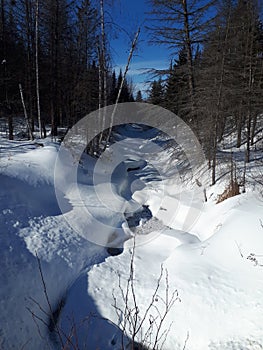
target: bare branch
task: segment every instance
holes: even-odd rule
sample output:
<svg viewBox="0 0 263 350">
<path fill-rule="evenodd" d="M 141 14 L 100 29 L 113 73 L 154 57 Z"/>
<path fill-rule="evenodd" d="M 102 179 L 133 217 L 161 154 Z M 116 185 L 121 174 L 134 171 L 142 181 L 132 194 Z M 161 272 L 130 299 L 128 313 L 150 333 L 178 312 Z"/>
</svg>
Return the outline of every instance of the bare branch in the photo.
<svg viewBox="0 0 263 350">
<path fill-rule="evenodd" d="M 122 349 L 125 349 L 125 338 L 131 337 L 131 344 L 132 348 L 139 341 L 142 347 L 146 349 L 151 348 L 156 349 L 163 348 L 165 341 L 173 323 L 171 323 L 167 329 L 162 329 L 164 321 L 176 301 L 180 301 L 177 290 L 174 291 L 170 294 L 169 278 L 167 269 L 165 272 L 165 295 L 163 298 L 159 292 L 164 273 L 162 264 L 160 274 L 157 280 L 156 285 L 149 303 L 144 312 L 142 314 L 138 304 L 138 298 L 136 294 L 135 281 L 135 272 L 134 268 L 135 264 L 135 236 L 131 255 L 129 276 L 125 288 L 121 285 L 120 274 L 118 274 L 121 300 L 124 305 L 119 307 L 117 298 L 113 291 L 113 306 L 117 315 L 120 328 L 122 332 Z M 164 309 L 162 313 L 159 305 L 155 304 L 161 301 Z"/>
<path fill-rule="evenodd" d="M 64 344 L 62 338 L 60 330 L 55 319 L 54 320 L 54 315 L 49 298 L 43 273 L 40 260 L 36 251 L 36 256 L 38 264 L 38 266 L 40 274 L 43 287 L 45 298 L 47 302 L 49 308 L 50 316 L 52 322 L 57 334 L 59 338 L 59 340 L 63 349 Z"/>
</svg>

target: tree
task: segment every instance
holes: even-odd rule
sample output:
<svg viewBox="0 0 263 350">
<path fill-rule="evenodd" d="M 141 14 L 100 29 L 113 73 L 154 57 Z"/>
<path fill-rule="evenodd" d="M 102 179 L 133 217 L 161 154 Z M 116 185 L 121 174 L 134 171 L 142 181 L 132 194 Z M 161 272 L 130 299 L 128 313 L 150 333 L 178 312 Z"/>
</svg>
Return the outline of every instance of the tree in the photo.
<svg viewBox="0 0 263 350">
<path fill-rule="evenodd" d="M 85 115 L 98 108 L 99 86 L 99 66 L 97 53 L 98 39 L 98 12 L 91 4 L 89 0 L 84 0 L 77 6 L 77 15 L 73 25 L 71 37 L 72 43 L 72 49 L 71 49 L 68 63 L 71 74 L 67 74 L 68 78 L 68 86 L 71 88 L 65 91 L 69 105 L 69 113 L 73 123 Z M 71 65 L 73 61 L 75 65 Z"/>
<path fill-rule="evenodd" d="M 23 69 L 20 68 L 24 66 L 24 49 L 22 39 L 17 30 L 17 26 L 15 14 L 15 1 L 1 0 L 0 37 L 0 53 L 1 57 L 0 64 L 1 62 L 0 75 L 0 110 L 1 114 L 7 117 L 9 129 L 9 139 L 13 140 L 13 120 L 14 114 L 18 114 L 18 111 L 21 107 L 18 85 L 23 76 Z"/>
<path fill-rule="evenodd" d="M 260 87 L 262 67 L 262 45 L 258 39 L 260 35 L 260 28 L 258 24 L 258 10 L 253 1 L 238 1 L 237 4 L 227 1 L 220 7 L 214 25 L 214 29 L 208 33 L 198 66 L 196 83 L 196 104 L 199 117 L 200 132 L 202 141 L 205 146 L 212 171 L 212 184 L 216 183 L 217 145 L 224 135 L 226 125 L 235 125 L 237 136 L 237 146 L 241 146 L 241 136 L 246 126 L 247 152 L 246 160 L 248 161 L 251 141 L 251 132 L 252 121 L 260 112 L 260 106 L 262 98 L 262 91 Z"/>
<path fill-rule="evenodd" d="M 36 4 L 35 21 L 35 56 L 36 76 L 36 87 L 37 105 L 38 125 L 41 139 L 43 135 L 42 126 L 41 115 L 40 104 L 40 100 L 39 81 L 39 63 L 38 52 L 39 32 L 39 27 L 38 23 L 39 19 L 39 2 L 40 1 L 36 0 Z"/>
<path fill-rule="evenodd" d="M 35 93 L 36 93 L 34 72 L 35 68 L 34 53 L 36 41 L 35 35 L 36 33 L 35 28 L 36 20 L 35 16 L 36 14 L 36 10 L 34 5 L 35 1 L 29 0 L 21 0 L 17 2 L 17 20 L 18 24 L 21 29 L 20 34 L 24 43 L 25 53 L 24 76 L 23 83 L 24 87 L 25 97 L 27 104 L 29 113 L 29 117 L 32 131 L 34 131 L 35 123 Z"/>
<path fill-rule="evenodd" d="M 211 15 L 209 11 L 213 3 L 211 0 L 204 1 L 186 0 L 151 0 L 152 10 L 150 13 L 152 19 L 156 24 L 148 27 L 148 28 L 152 34 L 151 42 L 155 44 L 163 44 L 169 47 L 172 51 L 173 57 L 183 49 L 184 49 L 186 54 L 186 75 L 188 87 L 187 96 L 187 108 L 184 108 L 189 120 L 195 115 L 194 108 L 195 86 L 194 57 L 194 51 L 197 47 L 198 44 L 203 42 L 204 35 L 211 20 Z"/>
<path fill-rule="evenodd" d="M 158 80 L 154 80 L 151 84 L 150 89 L 148 100 L 151 104 L 162 105 L 164 101 L 164 89 L 163 85 L 162 80 L 160 77 Z"/>
<path fill-rule="evenodd" d="M 138 90 L 136 96 L 135 101 L 138 102 L 143 102 L 143 100 L 141 90 Z"/>
<path fill-rule="evenodd" d="M 207 154 L 209 161 L 209 165 L 212 169 L 212 186 L 216 181 L 216 163 L 217 145 L 219 136 L 220 122 L 222 124 L 224 108 L 223 102 L 227 100 L 226 92 L 228 94 L 227 85 L 226 65 L 228 46 L 231 16 L 232 7 L 230 6 L 224 8 L 224 16 L 219 16 L 216 18 L 215 29 L 209 33 L 204 47 L 204 51 L 202 55 L 201 70 L 198 82 L 198 114 L 201 116 L 198 122 L 202 125 L 201 130 L 201 138 L 206 147 Z"/>
<path fill-rule="evenodd" d="M 110 126 L 107 132 L 106 142 L 105 143 L 104 148 L 104 152 L 110 139 L 111 134 L 113 127 L 115 114 L 117 109 L 118 103 L 120 102 L 121 94 L 122 94 L 124 85 L 128 83 L 127 82 L 126 78 L 134 52 L 136 48 L 138 40 L 140 33 L 140 26 L 137 31 L 131 44 L 131 46 L 127 61 L 124 72 L 123 77 L 121 70 L 119 75 L 117 84 L 119 85 L 118 88 L 118 92 L 114 107 L 114 108 L 111 115 Z M 130 101 L 134 102 L 133 96 L 131 92 L 128 97 L 129 97 Z M 121 75 L 121 80 L 120 78 Z"/>
<path fill-rule="evenodd" d="M 238 43 L 237 51 L 239 51 L 240 57 L 242 60 L 242 71 L 239 72 L 239 89 L 242 88 L 242 97 L 240 100 L 240 108 L 246 128 L 246 162 L 250 162 L 250 147 L 252 143 L 252 121 L 256 122 L 258 114 L 262 112 L 262 103 L 263 91 L 261 86 L 262 82 L 262 65 L 263 43 L 261 39 L 263 35 L 262 26 L 259 20 L 259 11 L 255 2 L 251 0 L 252 1 L 239 1 L 235 10 L 235 19 L 239 18 L 239 20 L 242 24 L 242 30 L 236 33 L 236 37 L 240 36 Z M 240 128 L 239 126 L 238 135 L 238 139 L 237 146 L 240 146 L 241 137 L 240 136 Z"/>
<path fill-rule="evenodd" d="M 186 66 L 187 60 L 185 48 L 182 48 L 178 55 L 178 59 L 172 60 L 170 65 L 168 74 L 165 86 L 164 107 L 181 116 L 181 117 L 185 115 L 185 109 L 188 103 L 188 85 L 186 75 L 187 68 Z"/>
<path fill-rule="evenodd" d="M 12 120 L 14 116 L 23 114 L 18 87 L 19 82 L 23 87 L 23 96 L 29 119 L 33 130 L 41 110 L 41 117 L 43 124 L 48 123 L 52 125 L 52 134 L 55 135 L 59 125 L 71 125 L 86 114 L 98 108 L 98 84 L 99 68 L 97 52 L 100 23 L 98 19 L 98 11 L 89 0 L 81 0 L 77 2 L 66 0 L 47 1 L 41 0 L 1 0 L 0 35 L 0 52 L 1 57 L 0 74 L 0 109 L 2 115 L 9 115 L 10 137 L 12 133 Z M 106 58 L 108 66 L 108 53 Z"/>
<path fill-rule="evenodd" d="M 132 102 L 133 100 L 132 92 L 131 90 L 131 86 L 129 86 L 126 76 L 124 78 L 123 75 L 121 68 L 118 77 L 116 91 L 118 92 L 120 89 L 121 87 L 121 90 L 118 102 L 120 103 L 127 102 Z M 115 101 L 116 103 L 116 100 Z"/>
<path fill-rule="evenodd" d="M 8 92 L 7 79 L 7 43 L 6 20 L 6 14 L 5 1 L 1 0 L 1 53 L 2 51 L 1 64 L 2 67 L 1 72 L 1 112 L 4 114 L 8 114 L 9 135 L 9 139 L 12 140 L 13 138 L 13 128 L 12 117 L 9 112 L 10 112 Z"/>
<path fill-rule="evenodd" d="M 69 51 L 69 47 L 68 42 L 69 42 L 70 14 L 71 9 L 66 0 L 47 0 L 43 9 L 45 21 L 44 25 L 45 47 L 47 54 L 47 64 L 48 70 L 47 75 L 49 83 L 48 87 L 49 93 L 48 99 L 49 101 L 49 112 L 51 119 L 52 135 L 57 136 L 57 127 L 61 123 L 65 109 L 64 96 L 63 91 L 65 87 L 63 80 L 67 73 L 68 66 L 67 63 L 67 59 Z"/>
<path fill-rule="evenodd" d="M 116 102 L 117 94 L 118 94 L 117 87 L 117 82 L 116 73 L 114 69 L 111 75 L 110 92 L 109 98 L 109 102 L 110 104 L 114 104 Z"/>
</svg>

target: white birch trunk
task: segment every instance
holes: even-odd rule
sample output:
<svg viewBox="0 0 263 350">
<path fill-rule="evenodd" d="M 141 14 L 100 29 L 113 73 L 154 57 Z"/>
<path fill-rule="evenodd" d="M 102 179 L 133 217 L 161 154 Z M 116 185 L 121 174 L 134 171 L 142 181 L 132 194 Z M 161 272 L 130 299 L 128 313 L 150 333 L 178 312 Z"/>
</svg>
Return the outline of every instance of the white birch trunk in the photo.
<svg viewBox="0 0 263 350">
<path fill-rule="evenodd" d="M 136 33 L 130 50 L 127 62 L 125 69 L 120 86 L 118 92 L 115 104 L 111 117 L 111 119 L 109 131 L 107 137 L 107 138 L 104 149 L 106 148 L 109 141 L 110 136 L 112 129 L 114 121 L 114 117 L 116 112 L 119 100 L 122 90 L 125 80 L 127 73 L 129 69 L 130 63 L 137 43 L 140 32 L 140 28 L 139 28 Z"/>
</svg>

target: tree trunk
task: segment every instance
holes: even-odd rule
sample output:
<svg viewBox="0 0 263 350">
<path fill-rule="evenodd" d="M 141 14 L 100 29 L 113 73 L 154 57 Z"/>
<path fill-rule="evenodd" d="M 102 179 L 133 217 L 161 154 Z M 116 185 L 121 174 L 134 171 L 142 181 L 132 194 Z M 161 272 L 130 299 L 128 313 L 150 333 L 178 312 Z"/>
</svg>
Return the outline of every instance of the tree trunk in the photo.
<svg viewBox="0 0 263 350">
<path fill-rule="evenodd" d="M 212 172 L 211 181 L 211 185 L 215 185 L 216 181 L 216 156 L 217 148 L 216 135 L 214 135 L 213 145 L 212 154 L 212 159 L 211 166 Z"/>
<path fill-rule="evenodd" d="M 31 28 L 32 16 L 32 2 L 28 0 L 26 0 L 25 3 L 25 9 L 26 31 L 26 43 L 27 54 L 26 76 L 26 89 L 28 97 L 29 113 L 29 118 L 31 125 L 31 129 L 33 133 L 34 131 L 34 109 L 33 105 L 32 86 L 32 79 L 33 81 L 32 73 L 34 69 L 33 62 L 32 54 L 33 46 L 33 33 Z"/>
<path fill-rule="evenodd" d="M 246 148 L 247 146 L 246 153 L 246 163 L 250 162 L 250 156 L 251 136 L 251 132 L 252 112 L 252 94 L 254 78 L 253 75 L 253 61 L 252 63 L 253 57 L 253 50 L 254 46 L 253 37 L 250 32 L 247 33 L 248 37 L 248 41 L 250 38 L 250 41 L 248 47 L 249 65 L 248 86 L 248 107 L 247 128 L 247 137 Z"/>
<path fill-rule="evenodd" d="M 194 110 L 194 83 L 193 62 L 192 43 L 191 39 L 189 25 L 189 17 L 187 0 L 182 0 L 184 17 L 184 26 L 185 40 L 187 56 L 188 77 L 188 83 L 190 96 L 191 106 L 191 114 L 193 114 Z"/>
<path fill-rule="evenodd" d="M 224 80 L 225 72 L 226 47 L 226 44 L 228 39 L 230 20 L 230 16 L 228 16 L 227 26 L 224 40 L 223 45 L 224 48 L 222 54 L 222 59 L 220 69 L 220 73 L 218 91 L 216 106 L 216 113 L 214 125 L 213 141 L 213 145 L 212 172 L 212 184 L 213 186 L 216 182 L 216 155 L 217 151 L 219 120 L 220 114 L 220 110 L 222 99 L 223 84 Z M 217 88 L 217 79 L 215 83 L 216 85 Z"/>
<path fill-rule="evenodd" d="M 104 108 L 107 104 L 107 78 L 106 59 L 106 47 L 105 28 L 105 24 L 104 5 L 104 0 L 100 0 L 101 20 L 101 34 L 102 46 L 101 44 L 102 52 L 102 63 L 103 83 L 103 98 L 104 96 L 103 103 Z"/>
<path fill-rule="evenodd" d="M 254 145 L 255 139 L 256 128 L 257 122 L 257 114 L 255 113 L 253 117 L 252 123 L 251 138 L 251 145 Z"/>
<path fill-rule="evenodd" d="M 120 97 L 122 90 L 130 64 L 136 46 L 140 32 L 140 27 L 139 27 L 135 35 L 130 51 L 125 69 L 120 86 L 118 92 L 118 93 L 113 111 L 111 117 L 110 127 L 108 133 L 104 148 L 104 150 L 105 150 L 109 141 L 112 130 L 113 125 L 114 121 L 114 117 L 117 109 L 117 107 Z"/>
<path fill-rule="evenodd" d="M 13 130 L 13 118 L 10 110 L 10 114 L 8 116 L 8 124 L 9 136 L 9 140 L 13 140 L 14 139 Z"/>
<path fill-rule="evenodd" d="M 105 23 L 104 4 L 104 0 L 100 0 L 100 14 L 101 36 L 101 43 L 99 53 L 99 121 L 97 122 L 101 123 L 100 127 L 102 131 L 101 131 L 97 147 L 99 148 L 103 138 L 105 125 L 105 110 L 103 111 L 102 120 L 101 119 L 101 113 L 102 99 L 103 101 L 103 107 L 106 107 L 107 103 L 107 80 L 106 57 L 106 48 L 105 27 Z"/>
<path fill-rule="evenodd" d="M 23 107 L 25 119 L 28 130 L 29 136 L 32 141 L 34 138 L 31 128 L 28 117 L 24 100 L 22 86 L 23 85 L 19 84 L 19 88 L 20 92 L 21 100 Z"/>
<path fill-rule="evenodd" d="M 236 125 L 237 127 L 237 134 L 236 147 L 239 148 L 240 148 L 242 140 L 242 123 L 243 125 L 242 116 L 240 115 L 238 116 L 237 117 Z"/>
<path fill-rule="evenodd" d="M 38 50 L 38 27 L 39 7 L 39 2 L 40 1 L 36 0 L 36 10 L 35 17 L 36 15 L 35 24 L 35 55 L 36 75 L 36 87 L 37 105 L 38 125 L 39 130 L 41 139 L 43 136 L 41 119 L 40 103 L 39 84 L 39 69 Z"/>
<path fill-rule="evenodd" d="M 6 46 L 6 38 L 5 17 L 5 5 L 4 0 L 1 0 L 1 11 L 2 31 L 3 51 L 3 60 L 2 65 L 4 66 L 3 68 L 4 92 L 5 106 L 5 110 L 7 114 L 8 124 L 8 130 L 9 140 L 13 140 L 14 139 L 13 132 L 13 119 L 9 101 L 7 83 L 7 67 Z"/>
</svg>

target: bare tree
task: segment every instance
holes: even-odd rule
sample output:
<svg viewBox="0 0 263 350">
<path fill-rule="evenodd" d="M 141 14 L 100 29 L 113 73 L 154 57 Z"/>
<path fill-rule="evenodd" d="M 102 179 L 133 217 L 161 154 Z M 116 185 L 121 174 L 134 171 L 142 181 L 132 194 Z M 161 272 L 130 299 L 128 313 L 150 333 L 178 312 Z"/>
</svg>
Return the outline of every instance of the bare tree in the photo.
<svg viewBox="0 0 263 350">
<path fill-rule="evenodd" d="M 136 33 L 132 42 L 125 70 L 122 77 L 121 84 L 120 84 L 116 100 L 113 111 L 111 116 L 110 127 L 107 136 L 104 148 L 104 151 L 109 141 L 113 126 L 114 121 L 114 117 L 118 106 L 119 101 L 123 87 L 124 84 L 126 79 L 126 76 L 128 72 L 131 60 L 133 56 L 134 51 L 136 48 L 136 47 L 140 32 L 140 27 L 139 27 Z"/>
<path fill-rule="evenodd" d="M 150 13 L 151 19 L 153 24 L 147 27 L 152 34 L 151 42 L 155 44 L 162 44 L 168 46 L 174 56 L 178 54 L 183 48 L 186 53 L 186 67 L 185 74 L 187 78 L 188 86 L 188 93 L 187 106 L 184 106 L 181 110 L 188 115 L 189 120 L 195 115 L 194 107 L 195 85 L 194 58 L 198 44 L 203 42 L 204 35 L 207 30 L 211 20 L 211 15 L 209 15 L 209 10 L 213 4 L 212 0 L 201 2 L 190 0 L 151 0 L 152 10 Z"/>
<path fill-rule="evenodd" d="M 198 108 L 199 121 L 202 139 L 205 144 L 211 170 L 211 181 L 214 185 L 216 181 L 217 151 L 218 142 L 222 140 L 227 124 L 228 132 L 237 132 L 237 146 L 240 147 L 242 132 L 246 139 L 246 162 L 249 161 L 252 139 L 253 127 L 256 128 L 257 116 L 259 112 L 258 101 L 263 96 L 258 87 L 262 78 L 259 73 L 262 69 L 260 45 L 258 39 L 260 32 L 257 23 L 257 11 L 252 1 L 241 1 L 236 4 L 229 2 L 224 2 L 224 6 L 219 7 L 213 30 L 208 33 L 202 53 L 196 81 L 196 104 Z"/>
<path fill-rule="evenodd" d="M 231 19 L 231 14 L 232 8 L 228 6 L 222 9 L 223 15 L 219 14 L 215 21 L 214 30 L 207 35 L 198 74 L 197 85 L 196 102 L 197 112 L 199 116 L 199 134 L 205 147 L 211 170 L 211 184 L 214 185 L 216 181 L 217 151 L 218 141 L 223 133 L 225 124 L 224 113 L 224 102 L 226 98 L 227 73 L 226 68 L 227 53 L 229 49 L 229 34 Z M 222 20 L 224 24 L 222 27 Z"/>
</svg>

